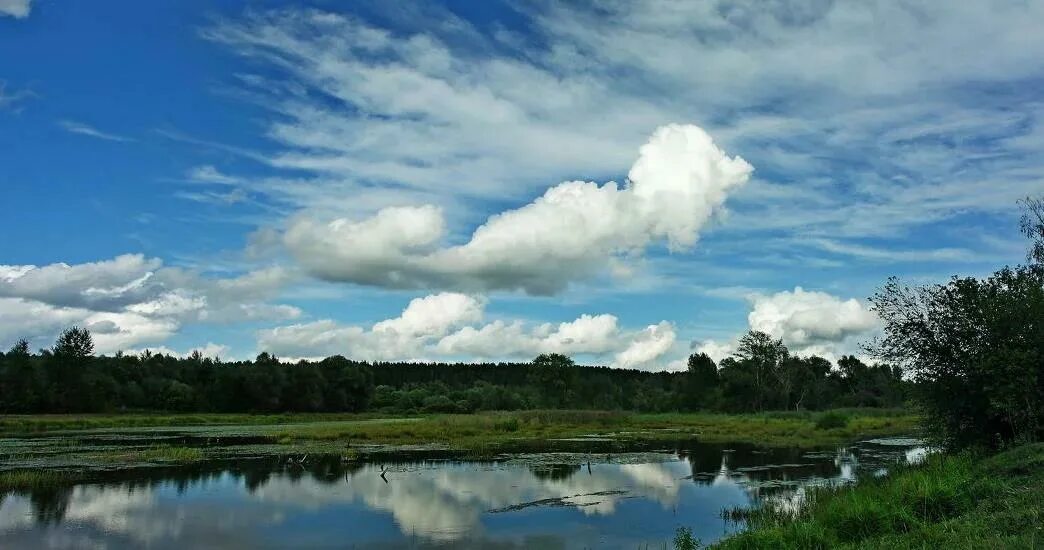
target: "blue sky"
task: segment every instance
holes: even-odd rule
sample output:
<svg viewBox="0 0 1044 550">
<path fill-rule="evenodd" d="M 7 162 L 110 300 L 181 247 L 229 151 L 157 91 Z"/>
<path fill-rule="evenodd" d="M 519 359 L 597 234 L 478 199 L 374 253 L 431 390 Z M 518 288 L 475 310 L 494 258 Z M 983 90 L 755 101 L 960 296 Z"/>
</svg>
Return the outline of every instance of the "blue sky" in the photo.
<svg viewBox="0 0 1044 550">
<path fill-rule="evenodd" d="M 943 280 L 953 274 L 981 275 L 1025 255 L 1016 227 L 1017 198 L 1042 192 L 1044 5 L 979 0 L 941 9 L 929 2 L 836 3 L 825 1 L 663 3 L 652 0 L 598 4 L 543 2 L 304 3 L 88 2 L 0 0 L 0 176 L 5 206 L 0 227 L 0 346 L 26 336 L 39 348 L 68 324 L 89 326 L 102 353 L 150 348 L 180 354 L 195 349 L 238 359 L 267 350 L 288 358 L 341 354 L 362 359 L 525 359 L 546 351 L 566 352 L 585 362 L 646 369 L 677 368 L 693 349 L 725 356 L 736 337 L 751 327 L 783 338 L 794 350 L 833 357 L 854 351 L 880 328 L 864 299 L 891 274 L 916 283 Z"/>
</svg>

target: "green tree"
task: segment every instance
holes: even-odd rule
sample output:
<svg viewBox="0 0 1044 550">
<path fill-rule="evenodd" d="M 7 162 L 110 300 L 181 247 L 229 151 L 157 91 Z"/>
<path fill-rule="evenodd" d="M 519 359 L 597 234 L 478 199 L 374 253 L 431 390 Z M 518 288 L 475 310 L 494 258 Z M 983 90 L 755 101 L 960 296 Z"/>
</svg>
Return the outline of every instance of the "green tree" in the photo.
<svg viewBox="0 0 1044 550">
<path fill-rule="evenodd" d="M 1044 270 L 1020 267 L 1003 269 L 984 279 L 954 277 L 948 284 L 910 288 L 893 277 L 871 300 L 874 309 L 884 322 L 884 336 L 868 348 L 877 356 L 904 369 L 915 378 L 918 398 L 925 410 L 929 427 L 936 436 L 950 446 L 999 445 L 1006 442 L 1040 439 L 1044 432 Z"/>
<path fill-rule="evenodd" d="M 719 378 L 718 367 L 712 358 L 705 353 L 694 353 L 689 356 L 684 381 L 683 390 L 685 394 L 682 401 L 686 409 L 692 410 L 703 408 L 709 408 L 713 405 L 712 398 L 719 385 Z"/>
<path fill-rule="evenodd" d="M 49 394 L 52 401 L 52 408 L 65 412 L 77 412 L 87 410 L 87 406 L 92 404 L 92 397 L 85 381 L 91 378 L 86 371 L 94 350 L 93 340 L 88 330 L 74 326 L 62 332 L 58 337 L 52 349 L 51 357 L 47 358 L 51 375 L 51 390 Z"/>
<path fill-rule="evenodd" d="M 750 371 L 753 384 L 754 409 L 760 411 L 775 405 L 780 405 L 788 410 L 794 381 L 791 372 L 785 368 L 789 353 L 781 339 L 774 339 L 766 333 L 752 330 L 740 339 L 736 354 L 743 366 Z"/>
<path fill-rule="evenodd" d="M 94 345 L 92 336 L 88 330 L 74 326 L 64 331 L 60 334 L 53 347 L 52 352 L 54 356 L 59 357 L 65 360 L 82 360 L 93 355 L 94 349 Z"/>
<path fill-rule="evenodd" d="M 544 406 L 554 408 L 565 406 L 571 402 L 570 398 L 576 385 L 577 375 L 574 362 L 567 356 L 556 353 L 540 355 L 534 359 L 527 373 L 527 382 L 541 390 Z"/>
</svg>

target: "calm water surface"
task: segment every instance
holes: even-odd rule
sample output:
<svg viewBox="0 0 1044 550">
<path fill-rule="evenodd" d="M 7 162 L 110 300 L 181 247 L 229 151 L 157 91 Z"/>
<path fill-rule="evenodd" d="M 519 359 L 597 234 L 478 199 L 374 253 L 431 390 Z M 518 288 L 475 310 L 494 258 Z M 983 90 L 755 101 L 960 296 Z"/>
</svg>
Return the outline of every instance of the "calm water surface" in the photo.
<svg viewBox="0 0 1044 550">
<path fill-rule="evenodd" d="M 926 451 L 914 440 L 872 440 L 832 451 L 764 451 L 742 446 L 703 446 L 670 452 L 599 455 L 577 453 L 526 455 L 495 462 L 430 461 L 359 465 L 343 464 L 338 457 L 309 458 L 302 467 L 276 458 L 127 473 L 109 482 L 31 493 L 11 493 L 0 497 L 0 548 L 424 548 L 435 547 L 498 548 L 661 548 L 680 526 L 690 527 L 705 544 L 743 527 L 720 518 L 722 508 L 753 505 L 766 498 L 798 500 L 807 485 L 851 482 L 862 476 L 878 475 L 896 461 L 918 461 Z"/>
</svg>

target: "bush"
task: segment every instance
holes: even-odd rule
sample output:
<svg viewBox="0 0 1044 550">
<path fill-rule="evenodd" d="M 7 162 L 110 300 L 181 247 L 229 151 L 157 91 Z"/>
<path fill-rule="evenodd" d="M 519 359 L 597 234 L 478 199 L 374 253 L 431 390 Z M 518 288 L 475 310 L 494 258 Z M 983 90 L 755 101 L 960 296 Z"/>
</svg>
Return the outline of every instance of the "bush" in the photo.
<svg viewBox="0 0 1044 550">
<path fill-rule="evenodd" d="M 686 527 L 681 527 L 676 530 L 677 531 L 673 540 L 674 550 L 697 550 L 701 545 L 700 540 L 694 537 L 691 529 Z"/>
<path fill-rule="evenodd" d="M 846 415 L 837 412 L 831 411 L 820 416 L 816 422 L 816 428 L 821 430 L 834 429 L 839 429 L 847 427 L 849 419 Z"/>
</svg>

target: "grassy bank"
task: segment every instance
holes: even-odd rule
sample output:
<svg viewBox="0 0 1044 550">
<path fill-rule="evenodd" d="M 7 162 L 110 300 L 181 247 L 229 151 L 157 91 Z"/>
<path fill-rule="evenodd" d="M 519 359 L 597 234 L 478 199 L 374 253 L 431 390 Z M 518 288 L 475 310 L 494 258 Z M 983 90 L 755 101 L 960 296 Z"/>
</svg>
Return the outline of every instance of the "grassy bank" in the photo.
<svg viewBox="0 0 1044 550">
<path fill-rule="evenodd" d="M 901 468 L 888 477 L 864 481 L 854 486 L 813 490 L 808 495 L 807 505 L 793 515 L 771 506 L 749 513 L 750 530 L 719 542 L 715 549 L 817 548 L 1042 548 L 1044 542 L 1044 443 L 1020 447 L 991 457 L 976 457 L 971 455 L 933 456 L 923 465 Z"/>
<path fill-rule="evenodd" d="M 0 457 L 6 470 L 47 469 L 83 470 L 197 463 L 215 458 L 232 459 L 242 456 L 336 454 L 362 460 L 372 457 L 447 453 L 464 458 L 484 458 L 503 453 L 559 451 L 576 452 L 620 452 L 646 450 L 691 442 L 756 445 L 766 447 L 824 447 L 872 437 L 916 433 L 917 416 L 901 410 L 854 409 L 814 413 L 792 412 L 735 415 L 713 414 L 637 414 L 597 411 L 533 411 L 376 418 L 371 415 L 121 415 L 77 417 L 59 415 L 11 417 L 0 419 Z"/>
<path fill-rule="evenodd" d="M 171 415 L 61 415 L 11 416 L 0 418 L 0 435 L 12 436 L 82 430 L 165 427 L 238 426 L 249 432 L 270 435 L 282 443 L 318 441 L 353 441 L 363 443 L 403 445 L 437 443 L 465 449 L 523 439 L 547 439 L 605 435 L 621 440 L 666 440 L 682 438 L 713 442 L 733 442 L 775 446 L 819 446 L 845 442 L 861 437 L 910 433 L 916 429 L 917 417 L 908 411 L 892 409 L 851 409 L 825 412 L 773 412 L 735 415 L 700 413 L 639 414 L 598 411 L 530 411 L 403 417 L 381 417 L 371 414 L 292 414 L 270 415 L 213 414 Z"/>
<path fill-rule="evenodd" d="M 822 427 L 819 420 L 826 413 L 769 413 L 745 415 L 703 414 L 635 414 L 589 411 L 538 411 L 431 416 L 409 421 L 367 422 L 327 422 L 286 426 L 274 433 L 281 442 L 337 441 L 399 445 L 437 442 L 455 448 L 470 450 L 501 446 L 522 442 L 595 436 L 609 437 L 622 443 L 689 439 L 708 442 L 750 443 L 755 445 L 810 447 L 841 443 L 864 437 L 910 433 L 916 430 L 917 417 L 907 412 L 896 411 L 889 412 L 854 410 L 841 413 L 845 420 L 842 425 Z"/>
</svg>

